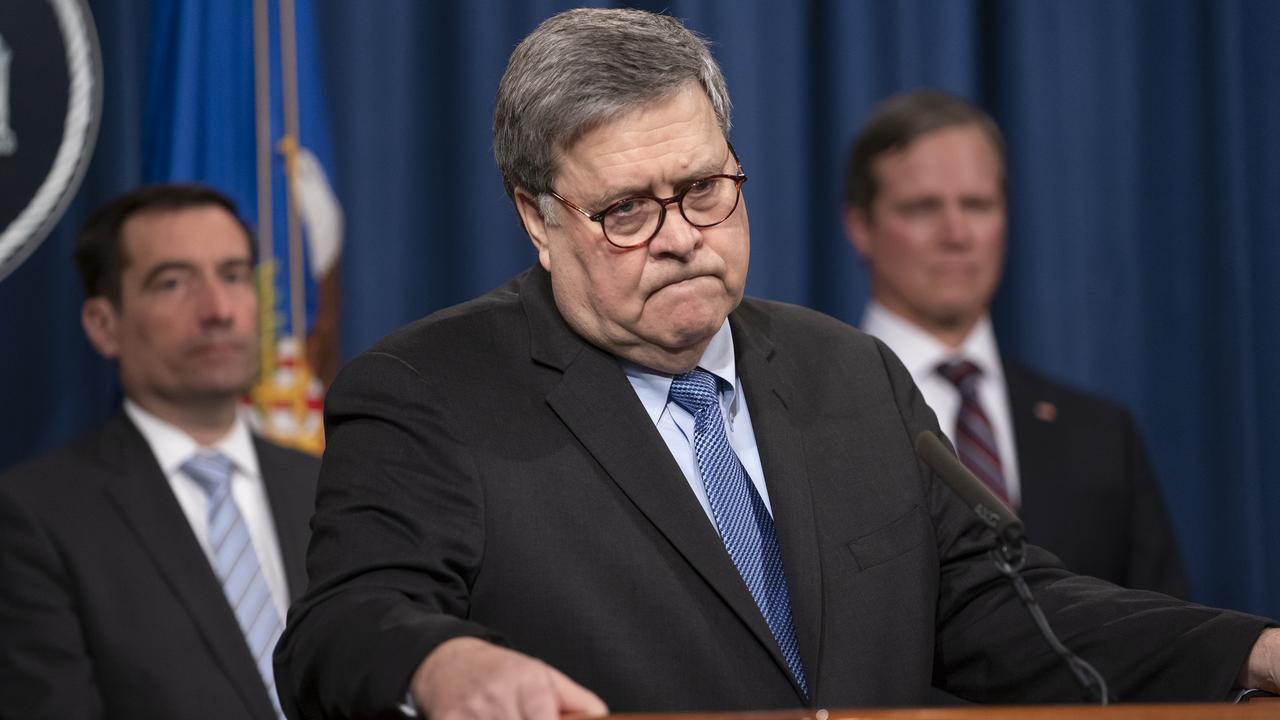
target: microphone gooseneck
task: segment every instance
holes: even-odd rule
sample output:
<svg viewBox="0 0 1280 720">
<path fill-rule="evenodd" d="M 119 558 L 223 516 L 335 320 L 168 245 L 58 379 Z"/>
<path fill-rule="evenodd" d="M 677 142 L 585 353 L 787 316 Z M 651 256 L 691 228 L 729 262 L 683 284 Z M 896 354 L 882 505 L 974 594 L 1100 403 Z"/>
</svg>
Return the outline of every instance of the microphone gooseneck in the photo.
<svg viewBox="0 0 1280 720">
<path fill-rule="evenodd" d="M 1025 561 L 1024 547 L 1025 543 L 1024 528 L 1018 516 L 961 463 L 935 434 L 925 430 L 916 437 L 916 454 L 943 480 L 996 536 L 998 543 L 989 553 L 999 571 L 1011 581 L 1019 598 L 1048 644 L 1068 667 L 1080 686 L 1102 705 L 1108 705 L 1110 697 L 1106 682 L 1096 669 L 1060 642 L 1020 572 Z"/>
<path fill-rule="evenodd" d="M 992 529 L 1000 542 L 997 549 L 1008 564 L 1021 567 L 1024 544 L 1024 527 L 1017 515 L 994 494 L 989 488 L 961 463 L 946 445 L 933 432 L 923 431 L 916 438 L 916 450 L 918 455 L 962 500 L 981 521 Z"/>
</svg>

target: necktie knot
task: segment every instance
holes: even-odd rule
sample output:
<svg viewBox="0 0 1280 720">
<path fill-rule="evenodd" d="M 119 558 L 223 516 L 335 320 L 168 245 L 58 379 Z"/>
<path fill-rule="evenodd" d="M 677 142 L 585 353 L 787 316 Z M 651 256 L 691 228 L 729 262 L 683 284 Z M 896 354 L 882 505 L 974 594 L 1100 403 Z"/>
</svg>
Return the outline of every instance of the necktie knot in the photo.
<svg viewBox="0 0 1280 720">
<path fill-rule="evenodd" d="M 981 369 L 974 363 L 968 360 L 953 360 L 939 365 L 937 371 L 940 375 L 953 384 L 963 396 L 973 396 L 976 392 L 976 384 L 982 373 Z"/>
<path fill-rule="evenodd" d="M 673 401 L 696 417 L 702 415 L 709 408 L 718 407 L 719 397 L 718 381 L 715 375 L 699 367 L 694 370 L 675 376 L 670 389 L 670 396 Z"/>
<path fill-rule="evenodd" d="M 233 461 L 222 452 L 199 452 L 183 463 L 181 469 L 199 484 L 208 496 L 215 499 L 222 497 L 228 492 L 234 466 Z"/>
</svg>

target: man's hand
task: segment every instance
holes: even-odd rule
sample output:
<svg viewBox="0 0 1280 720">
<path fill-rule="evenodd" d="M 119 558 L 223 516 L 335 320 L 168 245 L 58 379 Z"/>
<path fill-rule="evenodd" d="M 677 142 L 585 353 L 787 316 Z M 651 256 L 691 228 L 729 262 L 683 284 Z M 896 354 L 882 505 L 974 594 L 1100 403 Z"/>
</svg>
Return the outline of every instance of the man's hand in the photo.
<svg viewBox="0 0 1280 720">
<path fill-rule="evenodd" d="M 1280 628 L 1271 628 L 1263 631 L 1253 648 L 1250 655 L 1237 680 L 1239 686 L 1245 688 L 1256 688 L 1280 694 Z"/>
<path fill-rule="evenodd" d="M 608 713 L 607 707 L 596 695 L 575 683 L 557 670 L 538 660 L 475 638 L 463 637 L 449 640 L 441 644 L 424 660 L 412 677 L 410 691 L 421 713 L 432 720 L 502 719 L 517 720 L 555 720 L 563 714 L 601 716 Z"/>
</svg>

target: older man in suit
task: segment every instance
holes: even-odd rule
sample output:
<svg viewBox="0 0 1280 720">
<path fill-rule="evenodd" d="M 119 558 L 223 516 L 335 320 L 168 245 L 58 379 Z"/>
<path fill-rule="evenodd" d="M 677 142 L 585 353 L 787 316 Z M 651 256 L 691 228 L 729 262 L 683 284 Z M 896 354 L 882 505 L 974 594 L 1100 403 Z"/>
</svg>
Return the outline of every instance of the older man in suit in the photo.
<svg viewBox="0 0 1280 720">
<path fill-rule="evenodd" d="M 908 92 L 887 100 L 874 111 L 855 140 L 849 160 L 845 194 L 846 234 L 870 269 L 873 296 L 860 327 L 886 343 L 905 364 L 967 464 L 1020 512 L 1032 541 L 1057 554 L 1069 569 L 1126 586 L 1186 597 L 1189 590 L 1173 530 L 1141 436 L 1126 410 L 1113 403 L 1059 384 L 1000 354 L 988 312 L 1003 268 L 1006 224 L 1006 169 L 1002 133 L 986 113 L 966 101 L 939 91 Z"/>
<path fill-rule="evenodd" d="M 515 49 L 499 87 L 494 124 L 494 153 L 539 263 L 507 286 L 398 330 L 342 371 L 326 402 L 328 440 L 308 558 L 311 586 L 292 612 L 275 659 L 285 711 L 293 718 L 363 717 L 401 711 L 430 717 L 553 718 L 564 712 L 703 710 L 919 703 L 933 681 L 976 701 L 1076 699 L 1079 695 L 984 552 L 993 544 L 967 508 L 915 458 L 913 441 L 938 425 L 904 369 L 884 346 L 844 324 L 802 308 L 743 298 L 750 235 L 742 192 L 748 165 L 728 143 L 730 100 L 706 44 L 672 18 L 638 11 L 583 9 L 549 18 Z M 1265 658 L 1276 638 L 1260 619 L 1199 607 L 1073 575 L 1033 548 L 1026 573 L 1053 622 L 1107 674 L 1120 698 L 1210 698 L 1277 668 Z"/>
<path fill-rule="evenodd" d="M 118 364 L 125 407 L 99 430 L 70 447 L 7 472 L 0 479 L 0 701 L 4 713 L 23 718 L 279 718 L 270 658 L 292 595 L 305 589 L 304 560 L 318 461 L 253 436 L 236 409 L 258 370 L 257 302 L 251 237 L 228 198 L 204 186 L 167 185 L 141 188 L 121 196 L 97 211 L 77 237 L 76 258 L 87 291 L 81 319 L 92 346 Z"/>
</svg>

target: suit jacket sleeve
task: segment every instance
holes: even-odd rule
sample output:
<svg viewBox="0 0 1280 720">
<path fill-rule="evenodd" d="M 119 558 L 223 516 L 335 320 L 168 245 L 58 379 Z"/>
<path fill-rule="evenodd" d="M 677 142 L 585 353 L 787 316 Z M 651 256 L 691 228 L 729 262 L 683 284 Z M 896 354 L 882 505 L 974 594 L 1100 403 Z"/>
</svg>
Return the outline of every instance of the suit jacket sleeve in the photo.
<svg viewBox="0 0 1280 720">
<path fill-rule="evenodd" d="M 1146 448 L 1138 429 L 1125 412 L 1128 455 L 1127 460 L 1133 493 L 1130 553 L 1128 560 L 1129 576 L 1126 584 L 1131 587 L 1150 589 L 1184 599 L 1192 594 L 1174 530 Z"/>
<path fill-rule="evenodd" d="M 308 563 L 309 589 L 293 610 L 276 652 L 277 679 L 283 705 L 289 717 L 363 717 L 395 707 L 403 698 L 413 671 L 438 644 L 450 638 L 467 635 L 497 640 L 489 630 L 461 619 L 468 615 L 468 590 L 483 551 L 482 499 L 464 439 L 458 436 L 442 394 L 432 388 L 439 379 L 424 377 L 394 355 L 372 352 L 357 359 L 342 372 L 326 397 L 327 446 L 321 469 Z M 421 515 L 430 508 L 430 523 Z"/>
<path fill-rule="evenodd" d="M 1266 619 L 1176 601 L 1156 593 L 1122 589 L 1104 581 L 1068 573 L 1050 553 L 1029 545 L 1023 574 L 1062 642 L 1096 667 L 1107 680 L 1112 694 L 1127 701 L 1190 701 L 1227 696 Z M 938 547 L 940 578 L 936 624 L 935 683 L 963 697 L 980 702 L 1060 702 L 1085 699 L 1069 673 L 1037 632 L 1008 581 L 996 571 L 986 552 L 994 545 L 989 535 L 944 483 L 922 467 Z M 883 345 L 879 346 L 911 437 L 923 429 L 937 431 L 936 420 L 900 363 Z"/>
<path fill-rule="evenodd" d="M 24 718 L 101 718 L 104 711 L 78 615 L 76 590 L 54 542 L 35 515 L 15 493 L 15 483 L 40 479 L 32 476 L 20 477 L 18 471 L 0 478 L 0 695 L 4 704 L 3 711 Z"/>
</svg>

